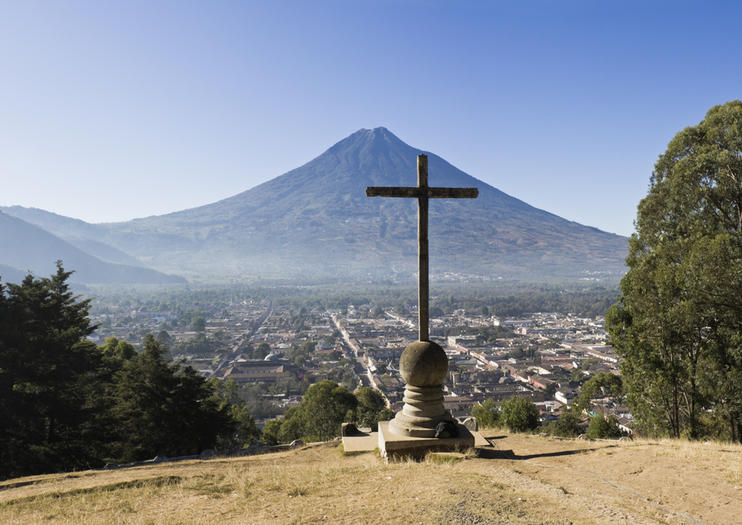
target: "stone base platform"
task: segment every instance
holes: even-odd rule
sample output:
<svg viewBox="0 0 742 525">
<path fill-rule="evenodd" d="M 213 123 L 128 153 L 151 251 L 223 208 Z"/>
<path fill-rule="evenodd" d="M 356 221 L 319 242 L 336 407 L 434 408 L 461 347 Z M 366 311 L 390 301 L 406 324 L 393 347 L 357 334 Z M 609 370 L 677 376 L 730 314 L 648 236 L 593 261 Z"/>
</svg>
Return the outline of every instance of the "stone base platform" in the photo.
<svg viewBox="0 0 742 525">
<path fill-rule="evenodd" d="M 452 438 L 426 438 L 405 436 L 392 432 L 389 426 L 390 421 L 378 423 L 378 445 L 380 454 L 385 460 L 406 458 L 421 459 L 430 451 L 462 451 L 475 447 L 475 439 L 471 432 L 462 424 L 457 424 L 458 437 Z"/>
<path fill-rule="evenodd" d="M 349 436 L 342 436 L 342 440 L 343 450 L 345 454 L 352 454 L 373 451 L 378 445 L 378 441 L 377 432 L 370 432 L 368 433 L 362 432 L 355 435 Z"/>
</svg>

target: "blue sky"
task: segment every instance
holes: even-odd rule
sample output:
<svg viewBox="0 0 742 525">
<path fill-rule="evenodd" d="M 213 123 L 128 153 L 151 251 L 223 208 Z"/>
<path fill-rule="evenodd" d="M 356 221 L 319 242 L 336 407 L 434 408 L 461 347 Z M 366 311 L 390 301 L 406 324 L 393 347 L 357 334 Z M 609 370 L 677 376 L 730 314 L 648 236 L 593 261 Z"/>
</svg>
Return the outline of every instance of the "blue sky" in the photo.
<svg viewBox="0 0 742 525">
<path fill-rule="evenodd" d="M 303 164 L 357 129 L 386 126 L 408 144 L 435 152 L 468 173 L 528 203 L 576 221 L 625 235 L 632 233 L 637 203 L 646 193 L 653 163 L 676 132 L 700 121 L 711 106 L 742 97 L 742 4 L 734 2 L 558 1 L 541 2 L 305 1 L 301 2 L 73 1 L 0 1 L 0 205 L 34 206 L 93 222 L 121 220 L 169 212 L 212 202 L 252 187 Z"/>
</svg>

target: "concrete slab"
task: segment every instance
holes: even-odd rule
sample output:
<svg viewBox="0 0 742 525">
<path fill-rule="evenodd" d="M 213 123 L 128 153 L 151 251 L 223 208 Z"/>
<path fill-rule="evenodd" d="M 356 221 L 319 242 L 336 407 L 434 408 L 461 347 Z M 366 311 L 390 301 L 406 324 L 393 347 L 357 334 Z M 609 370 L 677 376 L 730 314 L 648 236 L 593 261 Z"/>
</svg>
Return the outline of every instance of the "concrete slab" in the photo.
<svg viewBox="0 0 742 525">
<path fill-rule="evenodd" d="M 343 451 L 346 453 L 356 453 L 373 451 L 378 445 L 378 439 L 377 432 L 372 432 L 368 433 L 362 433 L 352 436 L 342 436 Z"/>
<path fill-rule="evenodd" d="M 387 460 L 397 458 L 409 457 L 421 460 L 429 451 L 462 451 L 474 447 L 475 439 L 471 432 L 461 424 L 457 424 L 458 438 L 426 438 L 405 436 L 392 432 L 388 422 L 379 422 L 378 445 L 381 456 Z"/>
<path fill-rule="evenodd" d="M 472 433 L 474 437 L 475 441 L 475 448 L 490 447 L 491 447 L 491 443 L 478 431 L 473 431 Z"/>
</svg>

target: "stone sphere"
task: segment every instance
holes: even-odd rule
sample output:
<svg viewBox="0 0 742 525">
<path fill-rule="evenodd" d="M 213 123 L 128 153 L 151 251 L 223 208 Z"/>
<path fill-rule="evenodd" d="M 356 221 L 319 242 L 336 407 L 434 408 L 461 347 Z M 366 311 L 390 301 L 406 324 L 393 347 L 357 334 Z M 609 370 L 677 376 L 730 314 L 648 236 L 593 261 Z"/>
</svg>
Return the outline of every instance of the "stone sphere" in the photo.
<svg viewBox="0 0 742 525">
<path fill-rule="evenodd" d="M 428 341 L 417 341 L 408 345 L 403 352 L 400 359 L 400 373 L 407 384 L 423 387 L 441 386 L 448 370 L 448 359 L 443 349 L 438 344 Z"/>
</svg>

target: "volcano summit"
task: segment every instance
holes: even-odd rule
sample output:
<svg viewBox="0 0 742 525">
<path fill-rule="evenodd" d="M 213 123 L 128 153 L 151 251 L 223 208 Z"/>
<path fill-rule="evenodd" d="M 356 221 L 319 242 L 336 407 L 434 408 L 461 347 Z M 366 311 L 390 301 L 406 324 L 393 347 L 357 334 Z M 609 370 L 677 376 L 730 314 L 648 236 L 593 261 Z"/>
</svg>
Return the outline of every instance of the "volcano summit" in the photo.
<svg viewBox="0 0 742 525">
<path fill-rule="evenodd" d="M 416 269 L 415 204 L 404 199 L 366 199 L 366 186 L 408 186 L 416 184 L 416 156 L 421 153 L 429 155 L 430 186 L 477 187 L 480 198 L 464 204 L 455 200 L 438 200 L 430 206 L 431 276 L 499 278 L 537 281 L 589 278 L 616 280 L 623 274 L 627 245 L 626 238 L 567 220 L 531 206 L 467 174 L 435 154 L 409 146 L 384 127 L 356 131 L 304 165 L 246 191 L 214 203 L 177 212 L 119 223 L 87 225 L 42 212 L 15 207 L 3 210 L 64 238 L 101 243 L 124 252 L 150 267 L 203 281 L 253 277 L 310 278 L 339 277 L 366 281 L 386 278 L 410 280 Z"/>
</svg>

